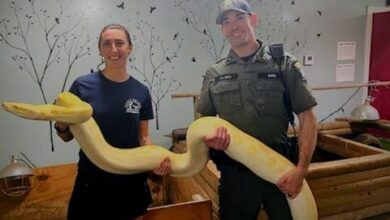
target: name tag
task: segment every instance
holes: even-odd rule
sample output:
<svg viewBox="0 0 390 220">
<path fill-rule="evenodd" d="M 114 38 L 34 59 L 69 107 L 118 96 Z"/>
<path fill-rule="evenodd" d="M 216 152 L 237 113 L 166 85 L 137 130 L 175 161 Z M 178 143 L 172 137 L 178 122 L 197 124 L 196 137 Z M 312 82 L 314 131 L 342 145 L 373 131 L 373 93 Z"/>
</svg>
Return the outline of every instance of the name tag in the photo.
<svg viewBox="0 0 390 220">
<path fill-rule="evenodd" d="M 272 72 L 268 73 L 258 73 L 257 76 L 258 79 L 279 79 L 280 77 L 280 73 L 278 72 Z"/>
<path fill-rule="evenodd" d="M 215 80 L 216 82 L 224 80 L 234 80 L 238 78 L 238 74 L 234 73 L 230 74 L 226 74 L 222 75 L 216 77 Z"/>
</svg>

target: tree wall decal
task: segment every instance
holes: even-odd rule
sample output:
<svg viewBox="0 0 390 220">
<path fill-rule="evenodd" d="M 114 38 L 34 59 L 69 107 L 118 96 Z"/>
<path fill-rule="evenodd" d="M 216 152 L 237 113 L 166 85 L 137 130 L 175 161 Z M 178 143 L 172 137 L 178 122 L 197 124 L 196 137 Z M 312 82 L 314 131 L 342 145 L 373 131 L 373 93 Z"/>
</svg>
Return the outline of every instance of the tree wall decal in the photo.
<svg viewBox="0 0 390 220">
<path fill-rule="evenodd" d="M 89 35 L 82 37 L 85 30 L 83 22 L 87 19 L 82 15 L 72 12 L 71 7 L 74 1 L 56 0 L 58 11 L 54 12 L 48 10 L 37 4 L 35 0 L 27 0 L 23 1 L 11 0 L 9 6 L 12 12 L 12 16 L 8 18 L 0 18 L 0 43 L 4 44 L 13 50 L 12 60 L 19 70 L 28 74 L 39 89 L 45 104 L 49 103 L 44 86 L 45 80 L 48 74 L 55 69 L 56 71 L 60 70 L 65 72 L 60 91 L 63 92 L 66 86 L 71 71 L 75 64 L 83 57 L 90 54 L 90 47 L 94 44 L 90 39 Z M 52 123 L 50 121 L 49 125 L 51 149 L 54 150 Z M 60 65 L 65 65 L 65 68 L 55 68 Z M 39 35 L 42 41 L 37 41 Z M 38 46 L 36 44 L 43 44 Z"/>
<path fill-rule="evenodd" d="M 174 6 L 180 9 L 184 14 L 183 20 L 186 24 L 191 26 L 196 33 L 201 37 L 199 42 L 202 48 L 206 50 L 214 60 L 218 60 L 224 55 L 223 53 L 227 45 L 227 40 L 222 38 L 221 34 L 219 33 L 219 29 L 215 24 L 215 19 L 217 15 L 220 0 L 207 1 L 197 0 L 174 0 Z M 203 9 L 207 8 L 207 10 Z"/>
<path fill-rule="evenodd" d="M 175 91 L 181 87 L 181 82 L 175 79 L 174 74 L 175 65 L 174 64 L 181 46 L 182 39 L 179 35 L 179 33 L 174 33 L 170 42 L 164 41 L 164 39 L 158 35 L 158 31 L 156 30 L 156 26 L 141 18 L 141 13 L 137 11 L 136 27 L 137 33 L 134 42 L 136 53 L 130 57 L 130 66 L 141 76 L 143 81 L 148 87 L 151 93 L 156 119 L 156 128 L 158 131 L 160 127 L 159 120 L 159 113 L 161 101 L 170 93 Z M 150 14 L 157 9 L 153 7 L 150 11 Z"/>
<path fill-rule="evenodd" d="M 310 37 L 316 36 L 321 38 L 321 33 L 311 33 L 306 29 L 299 33 L 293 31 L 296 28 L 302 29 L 305 18 L 297 12 L 296 17 L 287 17 L 286 14 L 294 13 L 295 8 L 300 7 L 301 2 L 293 0 L 248 0 L 248 3 L 251 4 L 253 12 L 257 13 L 259 20 L 259 26 L 256 30 L 258 38 L 262 40 L 267 44 L 277 42 L 283 43 L 288 51 L 295 54 L 306 48 L 308 45 Z M 224 51 L 229 48 L 228 43 L 219 32 L 219 26 L 214 23 L 217 16 L 220 3 L 224 0 L 215 0 L 211 1 L 203 0 L 174 0 L 174 6 L 180 9 L 184 14 L 183 21 L 192 28 L 200 37 L 200 44 L 211 56 L 215 61 L 225 56 Z M 318 10 L 312 13 L 318 14 L 318 16 L 322 16 L 322 11 Z"/>
<path fill-rule="evenodd" d="M 310 37 L 309 32 L 307 28 L 302 32 L 293 31 L 296 29 L 302 30 L 305 18 L 298 12 L 296 14 L 295 9 L 299 7 L 300 2 L 292 0 L 280 0 L 276 1 L 266 0 L 256 0 L 253 4 L 260 13 L 258 14 L 260 27 L 257 30 L 257 35 L 267 43 L 273 43 L 278 42 L 284 44 L 287 51 L 295 54 L 307 47 L 308 41 Z"/>
</svg>

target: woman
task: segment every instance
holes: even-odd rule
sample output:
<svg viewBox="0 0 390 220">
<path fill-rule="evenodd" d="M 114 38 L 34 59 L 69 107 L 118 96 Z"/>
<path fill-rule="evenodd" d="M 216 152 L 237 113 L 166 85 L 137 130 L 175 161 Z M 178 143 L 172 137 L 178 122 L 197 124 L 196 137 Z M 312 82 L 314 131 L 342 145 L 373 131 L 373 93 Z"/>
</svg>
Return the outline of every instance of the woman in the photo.
<svg viewBox="0 0 390 220">
<path fill-rule="evenodd" d="M 70 91 L 93 106 L 93 117 L 96 121 L 108 143 L 119 148 L 134 147 L 151 144 L 148 129 L 148 120 L 153 119 L 153 113 L 150 95 L 147 87 L 136 80 L 127 73 L 127 61 L 133 47 L 129 33 L 123 26 L 116 24 L 111 24 L 102 29 L 99 40 L 99 51 L 105 62 L 105 69 L 79 77 L 71 86 Z M 151 201 L 151 197 L 147 181 L 147 173 L 143 173 L 131 175 L 117 175 L 106 172 L 96 167 L 81 150 L 79 154 L 78 172 L 69 205 L 68 214 L 68 219 L 131 219 L 142 220 L 147 208 Z M 65 141 L 70 141 L 73 137 L 67 125 L 62 123 L 56 123 L 55 127 L 59 136 Z M 170 171 L 170 162 L 167 158 L 153 173 L 160 175 L 167 175 Z"/>
</svg>

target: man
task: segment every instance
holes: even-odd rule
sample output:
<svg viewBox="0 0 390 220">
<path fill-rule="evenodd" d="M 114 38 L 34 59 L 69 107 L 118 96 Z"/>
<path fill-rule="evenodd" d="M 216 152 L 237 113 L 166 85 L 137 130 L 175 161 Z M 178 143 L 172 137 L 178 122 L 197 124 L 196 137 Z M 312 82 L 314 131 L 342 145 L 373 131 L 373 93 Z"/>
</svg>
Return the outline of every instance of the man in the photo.
<svg viewBox="0 0 390 220">
<path fill-rule="evenodd" d="M 223 3 L 216 21 L 221 27 L 222 33 L 229 41 L 231 48 L 230 53 L 207 70 L 203 84 L 199 104 L 196 110 L 203 116 L 218 116 L 230 122 L 245 132 L 256 138 L 283 155 L 287 155 L 287 130 L 289 122 L 289 115 L 283 97 L 285 93 L 289 95 L 293 111 L 298 115 L 299 123 L 299 158 L 296 168 L 289 171 L 274 185 L 260 178 L 245 167 L 229 158 L 223 151 L 229 146 L 230 137 L 225 128 L 218 128 L 214 134 L 205 137 L 205 142 L 210 148 L 210 155 L 221 172 L 219 191 L 220 219 L 225 220 L 256 220 L 261 206 L 267 212 L 269 219 L 284 220 L 292 218 L 286 197 L 293 198 L 299 193 L 305 176 L 307 172 L 316 143 L 316 120 L 312 108 L 317 104 L 307 88 L 298 62 L 290 56 L 286 56 L 282 64 L 283 78 L 277 77 L 279 73 L 279 67 L 272 59 L 263 43 L 255 38 L 255 27 L 257 23 L 257 15 L 251 12 L 250 6 L 243 0 L 230 0 Z M 286 83 L 285 87 L 282 80 Z"/>
</svg>

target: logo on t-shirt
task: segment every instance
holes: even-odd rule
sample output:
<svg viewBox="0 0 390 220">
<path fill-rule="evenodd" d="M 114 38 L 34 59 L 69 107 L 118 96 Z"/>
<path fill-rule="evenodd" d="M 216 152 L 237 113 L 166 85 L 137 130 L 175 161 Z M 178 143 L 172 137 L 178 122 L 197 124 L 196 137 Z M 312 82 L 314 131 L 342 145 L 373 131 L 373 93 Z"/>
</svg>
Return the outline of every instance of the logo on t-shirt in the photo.
<svg viewBox="0 0 390 220">
<path fill-rule="evenodd" d="M 127 101 L 126 100 L 125 107 L 127 113 L 138 114 L 140 113 L 141 106 L 142 106 L 140 102 L 136 99 L 135 99 L 132 98 Z"/>
</svg>

